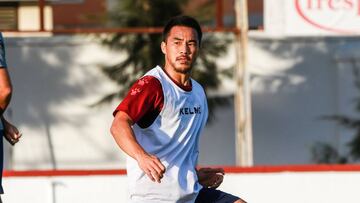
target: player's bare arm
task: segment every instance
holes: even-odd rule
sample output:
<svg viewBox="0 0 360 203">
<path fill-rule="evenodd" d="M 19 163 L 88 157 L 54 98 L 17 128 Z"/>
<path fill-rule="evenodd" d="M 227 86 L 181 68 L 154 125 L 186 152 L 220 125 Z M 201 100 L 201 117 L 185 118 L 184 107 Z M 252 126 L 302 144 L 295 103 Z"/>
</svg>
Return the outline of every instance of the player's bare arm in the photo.
<svg viewBox="0 0 360 203">
<path fill-rule="evenodd" d="M 133 123 L 132 119 L 124 112 L 120 111 L 115 115 L 111 128 L 111 133 L 119 147 L 126 153 L 137 161 L 139 166 L 149 178 L 153 181 L 159 182 L 160 183 L 164 173 L 165 173 L 165 167 L 157 157 L 146 152 L 137 141 L 135 137 L 134 133 L 131 127 Z"/>
<path fill-rule="evenodd" d="M 9 103 L 11 98 L 12 88 L 10 80 L 9 75 L 6 68 L 1 68 L 0 66 L 0 115 L 2 115 Z"/>
</svg>

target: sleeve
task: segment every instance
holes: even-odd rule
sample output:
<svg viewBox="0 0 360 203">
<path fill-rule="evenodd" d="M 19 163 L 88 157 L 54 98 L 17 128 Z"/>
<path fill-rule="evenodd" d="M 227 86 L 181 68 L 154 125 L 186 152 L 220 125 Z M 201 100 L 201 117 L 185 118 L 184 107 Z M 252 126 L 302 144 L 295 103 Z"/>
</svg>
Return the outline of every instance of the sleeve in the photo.
<svg viewBox="0 0 360 203">
<path fill-rule="evenodd" d="M 123 101 L 121 102 L 113 113 L 114 117 L 118 111 L 122 111 L 128 114 L 135 124 L 146 115 L 152 112 L 160 112 L 162 108 L 164 99 L 162 88 L 160 81 L 156 78 L 152 76 L 144 76 L 133 84 Z"/>
<path fill-rule="evenodd" d="M 1 31 L 0 33 L 0 68 L 6 68 L 7 66 L 5 55 L 5 47 L 3 37 Z"/>
</svg>

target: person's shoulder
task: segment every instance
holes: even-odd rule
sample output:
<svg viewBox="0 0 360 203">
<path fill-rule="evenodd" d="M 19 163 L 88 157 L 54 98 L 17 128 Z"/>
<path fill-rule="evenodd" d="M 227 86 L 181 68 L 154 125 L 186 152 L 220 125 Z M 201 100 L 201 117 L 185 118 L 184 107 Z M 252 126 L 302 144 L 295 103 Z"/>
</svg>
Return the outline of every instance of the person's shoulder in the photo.
<svg viewBox="0 0 360 203">
<path fill-rule="evenodd" d="M 193 89 L 200 90 L 204 91 L 204 89 L 202 85 L 200 83 L 193 79 L 191 79 L 192 87 Z"/>
<path fill-rule="evenodd" d="M 0 32 L 0 43 L 3 47 L 4 43 L 4 38 L 2 32 Z"/>
<path fill-rule="evenodd" d="M 205 90 L 201 84 L 193 79 L 191 80 L 192 84 L 192 91 L 196 94 L 201 96 L 206 97 L 206 93 Z"/>
<path fill-rule="evenodd" d="M 139 95 L 137 93 L 143 92 L 142 93 L 141 95 L 154 95 L 162 92 L 162 86 L 160 82 L 156 77 L 150 75 L 146 75 L 142 77 L 135 82 L 130 89 L 131 96 Z"/>
<path fill-rule="evenodd" d="M 162 73 L 161 69 L 162 70 L 160 66 L 155 66 L 155 67 L 149 70 L 145 75 L 146 76 L 152 76 L 159 79 L 160 81 L 161 75 L 161 71 Z"/>
<path fill-rule="evenodd" d="M 5 49 L 4 40 L 2 36 L 2 34 L 0 31 L 0 69 L 6 68 L 7 66 L 6 60 L 5 57 Z"/>
<path fill-rule="evenodd" d="M 137 80 L 136 84 L 142 86 L 161 86 L 161 84 L 158 78 L 154 76 L 150 75 L 146 75 Z"/>
</svg>

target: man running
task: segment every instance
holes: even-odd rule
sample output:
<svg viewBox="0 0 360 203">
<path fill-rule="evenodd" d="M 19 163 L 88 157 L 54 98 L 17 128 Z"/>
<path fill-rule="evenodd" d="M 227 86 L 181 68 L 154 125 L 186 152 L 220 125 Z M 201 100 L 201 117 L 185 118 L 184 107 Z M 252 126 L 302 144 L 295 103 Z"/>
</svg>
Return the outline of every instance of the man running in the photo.
<svg viewBox="0 0 360 203">
<path fill-rule="evenodd" d="M 208 109 L 206 96 L 202 86 L 191 77 L 191 71 L 199 52 L 202 35 L 201 27 L 196 20 L 187 16 L 178 16 L 171 19 L 165 26 L 163 32 L 163 40 L 161 44 L 161 49 L 165 57 L 165 63 L 164 67 L 157 66 L 149 71 L 132 86 L 127 95 L 114 112 L 114 120 L 111 127 L 111 132 L 119 147 L 128 155 L 127 162 L 127 170 L 129 185 L 130 199 L 131 203 L 187 203 L 226 202 L 245 203 L 239 198 L 215 189 L 222 183 L 224 173 L 223 169 L 215 169 L 207 168 L 196 170 L 199 151 L 199 137 L 206 123 L 208 115 Z"/>
</svg>

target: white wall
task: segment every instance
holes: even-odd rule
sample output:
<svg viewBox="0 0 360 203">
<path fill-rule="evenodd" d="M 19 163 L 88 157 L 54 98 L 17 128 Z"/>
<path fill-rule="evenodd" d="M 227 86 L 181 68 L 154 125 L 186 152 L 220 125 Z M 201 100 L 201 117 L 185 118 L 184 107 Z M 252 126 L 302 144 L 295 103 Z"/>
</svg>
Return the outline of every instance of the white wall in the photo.
<svg viewBox="0 0 360 203">
<path fill-rule="evenodd" d="M 18 170 L 41 169 L 78 169 L 121 168 L 125 167 L 124 155 L 118 148 L 110 135 L 109 130 L 112 120 L 112 112 L 120 100 L 94 108 L 88 107 L 108 93 L 116 91 L 115 85 L 108 80 L 100 71 L 99 64 L 117 63 L 124 56 L 120 53 L 112 52 L 99 45 L 87 37 L 54 36 L 50 37 L 6 38 L 7 57 L 11 76 L 14 87 L 14 93 L 10 107 L 6 114 L 14 123 L 18 124 L 23 134 L 22 140 L 13 148 L 6 144 L 5 167 Z M 208 127 L 202 139 L 200 164 L 234 165 L 235 159 L 234 135 L 232 131 L 234 123 L 231 108 L 221 108 L 225 113 L 219 114 L 214 124 Z M 227 150 L 211 150 L 220 145 L 229 145 Z M 225 123 L 229 133 L 219 135 Z M 218 121 L 227 120 L 227 123 Z"/>
<path fill-rule="evenodd" d="M 344 152 L 346 148 L 345 143 L 352 137 L 353 133 L 331 121 L 322 120 L 321 116 L 337 114 L 353 115 L 358 114 L 354 109 L 354 98 L 359 95 L 359 90 L 355 89 L 352 71 L 354 67 L 360 68 L 359 64 L 352 63 L 360 60 L 356 55 L 348 55 L 360 48 L 360 38 L 326 38 L 322 37 L 314 38 L 273 38 L 262 35 L 253 35 L 250 41 L 249 60 L 249 67 L 251 71 L 252 105 L 253 116 L 254 156 L 255 164 L 282 164 L 295 163 L 302 164 L 311 162 L 311 148 L 317 141 L 328 142 Z M 338 56 L 345 48 L 353 51 L 344 52 L 341 57 L 351 59 L 339 61 Z"/>
<path fill-rule="evenodd" d="M 355 88 L 353 72 L 353 68 L 360 68 L 360 38 L 322 37 L 303 38 L 299 37 L 270 37 L 263 33 L 251 32 L 249 42 L 249 63 L 250 81 L 252 100 L 254 159 L 255 165 L 274 164 L 305 164 L 312 163 L 312 156 L 311 151 L 316 142 L 326 142 L 339 149 L 343 154 L 348 152 L 347 142 L 354 136 L 354 131 L 345 128 L 331 121 L 322 119 L 325 115 L 342 115 L 357 116 L 354 100 L 359 94 L 359 90 Z M 215 164 L 220 162 L 224 164 L 235 164 L 235 158 L 234 154 L 235 146 L 234 139 L 228 135 L 234 135 L 234 111 L 232 105 L 220 109 L 217 113 L 217 118 L 213 124 L 207 127 L 201 143 L 203 147 L 200 162 L 204 164 Z M 230 50 L 228 58 L 218 60 L 221 61 L 234 62 L 235 55 Z"/>
<path fill-rule="evenodd" d="M 93 108 L 89 106 L 107 94 L 115 90 L 115 86 L 102 74 L 98 65 L 102 63 L 115 62 L 120 58 L 118 54 L 103 49 L 98 45 L 80 37 L 55 37 L 51 38 L 14 38 L 6 40 L 9 69 L 14 87 L 14 92 L 10 108 L 7 114 L 19 127 L 23 134 L 22 140 L 13 150 L 12 168 L 17 169 L 83 168 L 103 168 L 124 167 L 123 157 L 109 133 L 109 129 L 112 119 L 112 112 L 117 104 L 113 103 Z"/>
<path fill-rule="evenodd" d="M 219 189 L 239 196 L 248 202 L 255 203 L 269 202 L 284 203 L 316 203 L 320 202 L 333 203 L 343 202 L 350 203 L 358 203 L 360 199 L 358 192 L 360 185 L 360 171 L 346 172 L 338 172 L 326 171 L 324 172 L 285 172 L 263 173 L 228 173 Z M 58 202 L 65 203 L 93 203 L 104 202 L 108 203 L 123 202 L 127 202 L 127 187 L 126 176 L 120 175 L 105 176 L 97 175 L 95 176 L 79 176 L 27 177 L 7 177 L 2 181 L 6 192 L 2 197 L 3 201 L 9 203 L 29 202 L 44 203 L 54 203 Z"/>
<path fill-rule="evenodd" d="M 112 119 L 112 112 L 119 101 L 95 108 L 88 107 L 106 94 L 115 90 L 115 86 L 101 72 L 97 65 L 103 63 L 114 63 L 122 58 L 122 54 L 107 50 L 83 36 L 71 37 L 64 36 L 24 38 L 8 38 L 5 32 L 9 69 L 14 86 L 14 93 L 10 108 L 6 113 L 20 128 L 24 135 L 21 142 L 14 148 L 6 147 L 6 167 L 19 170 L 44 169 L 125 168 L 124 157 L 112 139 L 109 130 Z M 249 69 L 251 76 L 254 148 L 254 164 L 304 164 L 311 163 L 311 148 L 316 141 L 326 141 L 346 152 L 345 143 L 351 138 L 352 132 L 338 126 L 333 122 L 321 120 L 321 116 L 334 114 L 354 112 L 352 100 L 357 91 L 353 86 L 352 67 L 358 65 L 359 57 L 350 54 L 360 49 L 360 40 L 356 38 L 271 38 L 258 33 L 251 33 L 249 45 Z M 201 140 L 200 165 L 235 165 L 234 119 L 233 104 L 229 105 L 218 109 L 213 123 L 207 126 Z M 228 66 L 235 62 L 235 50 L 230 47 L 228 56 L 219 59 L 219 64 Z M 232 82 L 227 81 L 221 92 L 232 92 L 234 87 Z"/>
</svg>

